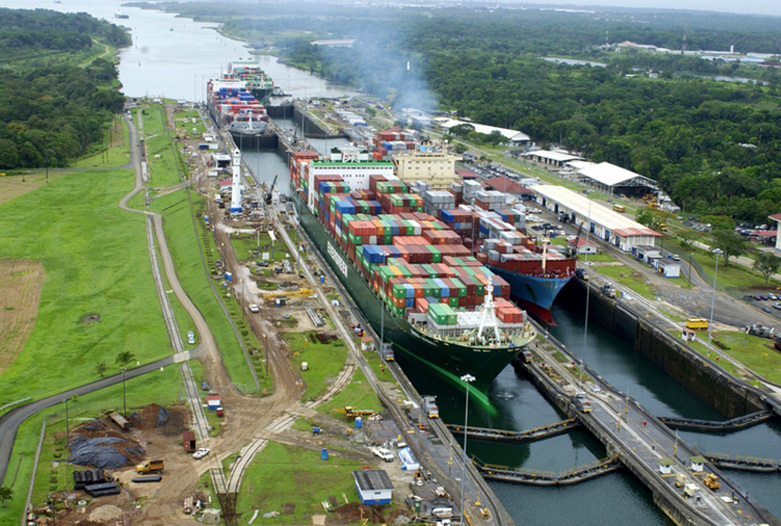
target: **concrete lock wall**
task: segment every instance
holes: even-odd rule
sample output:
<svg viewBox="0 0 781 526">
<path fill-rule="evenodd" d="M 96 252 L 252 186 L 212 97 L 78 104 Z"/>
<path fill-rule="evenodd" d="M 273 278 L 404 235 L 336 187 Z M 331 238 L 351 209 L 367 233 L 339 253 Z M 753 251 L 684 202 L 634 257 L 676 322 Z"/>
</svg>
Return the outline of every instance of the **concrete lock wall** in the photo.
<svg viewBox="0 0 781 526">
<path fill-rule="evenodd" d="M 640 354 L 728 418 L 732 418 L 768 408 L 758 391 L 745 389 L 729 374 L 712 365 L 701 355 L 673 335 L 658 328 L 643 316 L 639 315 L 615 299 L 608 298 L 597 288 L 592 286 L 590 294 L 589 320 L 623 337 L 636 353 Z M 585 283 L 574 278 L 562 292 L 570 305 L 576 306 L 581 313 L 585 310 Z"/>
</svg>

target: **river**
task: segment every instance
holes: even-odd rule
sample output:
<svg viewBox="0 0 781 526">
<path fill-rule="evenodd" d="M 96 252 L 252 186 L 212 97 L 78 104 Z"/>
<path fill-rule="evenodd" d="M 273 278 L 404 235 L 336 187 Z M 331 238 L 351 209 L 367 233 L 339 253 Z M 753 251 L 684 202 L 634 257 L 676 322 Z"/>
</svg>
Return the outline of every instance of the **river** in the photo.
<svg viewBox="0 0 781 526">
<path fill-rule="evenodd" d="M 121 52 L 119 70 L 124 93 L 130 96 L 164 96 L 176 99 L 203 100 L 206 80 L 225 70 L 229 61 L 249 56 L 243 44 L 220 36 L 211 24 L 198 23 L 158 11 L 127 7 L 120 8 L 130 17 L 124 21 L 113 18 L 122 1 L 63 0 L 62 4 L 38 0 L 0 0 L 0 6 L 14 8 L 47 8 L 62 11 L 85 12 L 131 28 L 134 44 Z M 518 524 L 666 525 L 671 523 L 654 505 L 649 491 L 627 472 L 618 472 L 578 485 L 555 488 L 489 483 Z M 625 341 L 592 324 L 584 346 L 582 315 L 577 309 L 568 310 L 556 304 L 553 315 L 559 324 L 551 332 L 617 388 L 624 390 L 657 414 L 709 419 L 721 418 L 715 411 L 648 362 L 636 356 Z M 600 442 L 581 430 L 532 444 L 507 446 L 470 440 L 469 452 L 490 463 L 534 469 L 557 471 L 588 463 L 606 454 Z M 497 413 L 489 414 L 472 404 L 469 416 L 470 425 L 523 430 L 561 420 L 564 416 L 545 399 L 529 381 L 508 367 L 495 381 L 489 394 Z M 781 425 L 765 424 L 737 433 L 722 435 L 682 432 L 681 437 L 705 450 L 777 458 L 781 447 Z M 258 61 L 285 91 L 299 97 L 332 97 L 352 94 L 351 90 L 281 64 L 273 57 L 261 56 Z M 463 422 L 464 401 L 461 393 L 432 379 L 422 371 L 408 368 L 407 373 L 420 391 L 437 395 L 443 420 L 456 423 Z M 778 474 L 760 475 L 731 471 L 727 473 L 775 515 L 781 517 L 781 478 Z M 287 159 L 273 151 L 243 151 L 246 159 L 261 181 L 271 181 L 276 173 L 280 190 L 286 193 L 288 181 Z M 310 141 L 321 153 L 345 140 Z M 293 121 L 279 121 L 286 129 L 294 126 Z"/>
</svg>

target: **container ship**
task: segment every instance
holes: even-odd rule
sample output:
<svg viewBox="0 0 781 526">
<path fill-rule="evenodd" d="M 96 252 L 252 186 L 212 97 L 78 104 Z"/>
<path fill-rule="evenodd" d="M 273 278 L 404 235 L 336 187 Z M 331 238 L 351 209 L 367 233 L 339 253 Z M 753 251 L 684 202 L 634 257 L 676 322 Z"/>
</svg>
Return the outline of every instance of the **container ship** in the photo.
<svg viewBox="0 0 781 526">
<path fill-rule="evenodd" d="M 245 82 L 247 87 L 252 95 L 261 102 L 267 102 L 267 98 L 274 92 L 275 88 L 273 80 L 264 71 L 257 62 L 243 61 L 234 61 L 229 64 L 229 76 L 236 78 Z"/>
<path fill-rule="evenodd" d="M 320 159 L 316 152 L 293 152 L 290 161 L 292 196 L 298 205 L 300 224 L 377 333 L 410 362 L 426 366 L 452 382 L 468 372 L 476 378 L 474 386 L 486 391 L 496 377 L 536 335 L 524 312 L 511 302 L 509 284 L 470 254 L 460 235 L 434 216 L 423 211 L 424 200 L 393 175 L 393 162 L 370 160 L 368 152 L 342 150 L 332 152 L 330 158 Z"/>
<path fill-rule="evenodd" d="M 207 82 L 207 106 L 210 113 L 215 122 L 229 131 L 237 142 L 246 137 L 252 138 L 262 134 L 268 130 L 268 116 L 264 107 L 255 97 L 247 86 L 247 82 L 229 74 L 225 74 L 219 79 L 213 79 Z"/>
<path fill-rule="evenodd" d="M 480 181 L 466 180 L 461 183 L 453 183 L 448 192 L 429 192 L 429 194 L 441 194 L 438 200 L 442 205 L 431 204 L 439 209 L 440 219 L 452 229 L 463 236 L 480 262 L 509 283 L 513 300 L 519 303 L 525 310 L 545 323 L 554 324 L 550 309 L 558 293 L 574 275 L 577 257 L 557 247 L 548 245 L 547 240 L 538 240 L 536 236 L 526 235 L 525 212 L 518 209 L 507 209 L 507 193 L 484 189 Z"/>
</svg>

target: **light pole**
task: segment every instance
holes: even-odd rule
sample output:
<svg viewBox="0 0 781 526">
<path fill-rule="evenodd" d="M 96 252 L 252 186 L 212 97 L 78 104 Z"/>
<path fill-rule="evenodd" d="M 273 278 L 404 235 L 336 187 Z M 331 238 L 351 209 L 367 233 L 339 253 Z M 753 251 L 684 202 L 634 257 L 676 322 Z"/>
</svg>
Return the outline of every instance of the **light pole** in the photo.
<svg viewBox="0 0 781 526">
<path fill-rule="evenodd" d="M 65 406 L 66 420 L 66 445 L 68 444 L 69 440 L 69 421 L 68 404 L 68 400 L 67 398 L 63 400 Z"/>
<path fill-rule="evenodd" d="M 464 429 L 463 463 L 462 468 L 461 495 L 460 516 L 460 524 L 464 524 L 463 520 L 464 516 L 465 484 L 466 472 L 467 450 L 468 424 L 468 410 L 469 390 L 469 386 L 471 382 L 475 381 L 475 377 L 469 374 L 465 374 L 459 378 L 466 384 L 465 416 Z"/>
<path fill-rule="evenodd" d="M 724 252 L 719 248 L 713 250 L 715 257 L 714 279 L 713 286 L 711 306 L 710 316 L 708 328 L 708 348 L 707 352 L 709 356 L 711 343 L 712 335 L 712 328 L 714 309 L 715 302 L 716 286 L 718 263 L 718 256 Z"/>
</svg>

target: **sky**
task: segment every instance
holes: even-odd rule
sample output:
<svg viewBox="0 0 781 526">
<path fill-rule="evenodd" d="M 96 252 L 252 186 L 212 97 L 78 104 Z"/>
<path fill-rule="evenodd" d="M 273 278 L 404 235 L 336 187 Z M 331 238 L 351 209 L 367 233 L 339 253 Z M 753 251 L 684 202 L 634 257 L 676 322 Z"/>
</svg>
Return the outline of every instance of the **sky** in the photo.
<svg viewBox="0 0 781 526">
<path fill-rule="evenodd" d="M 615 7 L 655 8 L 672 9 L 686 9 L 727 12 L 736 13 L 781 16 L 781 0 L 653 0 L 528 0 L 522 3 L 541 5 L 562 5 L 567 4 L 580 7 L 597 5 Z"/>
</svg>

